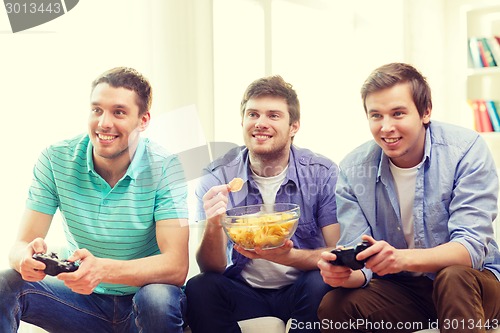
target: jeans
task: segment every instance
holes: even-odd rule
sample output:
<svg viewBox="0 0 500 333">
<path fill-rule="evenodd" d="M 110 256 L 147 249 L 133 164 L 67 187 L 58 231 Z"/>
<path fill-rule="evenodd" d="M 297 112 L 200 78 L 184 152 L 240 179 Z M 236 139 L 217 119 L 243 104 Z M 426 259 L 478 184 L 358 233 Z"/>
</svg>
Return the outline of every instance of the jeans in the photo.
<svg viewBox="0 0 500 333">
<path fill-rule="evenodd" d="M 189 280 L 186 286 L 186 293 L 188 304 L 187 321 L 193 333 L 240 333 L 241 330 L 237 322 L 241 320 L 266 316 L 275 316 L 286 322 L 291 319 L 293 323 L 289 332 L 319 332 L 319 329 L 312 329 L 308 326 L 318 322 L 316 312 L 322 297 L 332 288 L 323 282 L 318 270 L 302 273 L 297 281 L 291 285 L 278 289 L 263 289 L 253 288 L 244 282 L 228 278 L 221 274 L 215 273 L 202 273 Z"/>
<path fill-rule="evenodd" d="M 349 333 L 360 332 L 383 333 L 391 332 L 408 333 L 423 329 L 439 328 L 441 333 L 484 333 L 486 329 L 499 327 L 500 318 L 500 283 L 492 272 L 486 270 L 480 271 L 469 267 L 456 265 L 445 268 L 438 272 L 434 281 L 426 277 L 415 277 L 393 276 L 385 278 L 373 278 L 367 287 L 355 289 L 336 288 L 328 293 L 319 306 L 318 315 L 321 320 L 329 324 L 322 328 L 322 332 Z"/>
<path fill-rule="evenodd" d="M 183 331 L 182 309 L 185 305 L 185 296 L 179 287 L 165 284 L 154 284 L 143 286 L 135 295 L 119 296 L 103 295 L 94 293 L 90 295 L 82 295 L 73 292 L 60 281 L 55 278 L 48 276 L 40 282 L 28 282 L 23 280 L 18 272 L 10 270 L 0 272 L 0 332 L 17 332 L 21 320 L 40 327 L 50 332 L 76 332 L 81 333 L 88 332 L 92 333 L 111 332 L 165 332 L 179 333 Z"/>
</svg>

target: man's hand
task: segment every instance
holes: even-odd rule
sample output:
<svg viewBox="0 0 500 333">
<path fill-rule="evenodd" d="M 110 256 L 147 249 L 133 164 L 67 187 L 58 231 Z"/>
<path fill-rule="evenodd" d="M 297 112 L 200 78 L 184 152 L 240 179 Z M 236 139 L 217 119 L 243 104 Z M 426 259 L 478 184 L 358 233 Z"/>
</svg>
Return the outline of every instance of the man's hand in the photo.
<svg viewBox="0 0 500 333">
<path fill-rule="evenodd" d="M 62 273 L 56 276 L 58 279 L 64 281 L 65 285 L 73 291 L 80 294 L 88 295 L 92 293 L 97 286 L 104 278 L 106 270 L 100 259 L 94 256 L 86 249 L 80 249 L 72 253 L 74 254 L 67 259 L 73 262 L 79 260 L 80 264 L 77 271 L 69 273 Z"/>
<path fill-rule="evenodd" d="M 344 286 L 351 276 L 353 272 L 349 267 L 345 266 L 334 265 L 329 262 L 337 259 L 336 255 L 330 252 L 324 251 L 321 255 L 321 259 L 319 260 L 317 265 L 323 278 L 324 282 L 333 287 L 340 287 Z"/>
<path fill-rule="evenodd" d="M 246 257 L 252 259 L 263 259 L 277 263 L 286 265 L 287 261 L 286 259 L 290 253 L 293 247 L 293 243 L 291 240 L 287 240 L 282 246 L 276 248 L 270 249 L 263 249 L 257 246 L 254 249 L 254 251 L 250 251 L 246 250 L 239 245 L 235 244 L 234 247 L 235 250 Z"/>
<path fill-rule="evenodd" d="M 365 234 L 361 239 L 369 241 L 372 245 L 370 247 L 358 254 L 357 258 L 361 260 L 368 258 L 365 267 L 370 269 L 375 273 L 380 276 L 397 273 L 405 270 L 406 257 L 403 251 L 395 248 L 385 241 L 377 241 L 373 238 Z"/>
<path fill-rule="evenodd" d="M 206 218 L 208 220 L 214 217 L 219 216 L 225 213 L 227 209 L 228 197 L 229 189 L 227 184 L 212 187 L 203 197 L 203 205 L 205 212 Z"/>
<path fill-rule="evenodd" d="M 25 281 L 34 282 L 40 281 L 44 279 L 46 275 L 44 272 L 45 264 L 39 261 L 32 258 L 33 254 L 38 253 L 46 253 L 47 249 L 47 245 L 43 238 L 37 238 L 30 242 L 26 247 L 24 256 L 23 256 L 19 265 L 19 272 Z"/>
</svg>

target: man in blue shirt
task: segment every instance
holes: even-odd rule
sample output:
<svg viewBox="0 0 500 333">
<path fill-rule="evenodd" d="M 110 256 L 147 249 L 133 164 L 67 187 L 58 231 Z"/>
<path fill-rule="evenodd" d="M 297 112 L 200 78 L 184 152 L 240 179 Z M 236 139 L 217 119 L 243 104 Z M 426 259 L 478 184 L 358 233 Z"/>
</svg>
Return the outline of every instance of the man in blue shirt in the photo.
<svg viewBox="0 0 500 333">
<path fill-rule="evenodd" d="M 370 129 L 374 139 L 351 152 L 340 164 L 340 173 L 336 191 L 339 222 L 341 226 L 339 245 L 352 246 L 365 239 L 372 245 L 356 256 L 358 260 L 367 259 L 365 269 L 353 270 L 347 267 L 331 265 L 329 261 L 337 259 L 333 253 L 324 252 L 318 264 L 325 282 L 336 288 L 325 296 L 317 313 L 323 324 L 322 332 L 412 332 L 420 329 L 440 327 L 441 332 L 480 332 L 499 326 L 500 310 L 498 301 L 500 297 L 500 255 L 493 233 L 493 222 L 497 215 L 498 179 L 494 162 L 486 144 L 479 134 L 471 130 L 430 120 L 432 108 L 430 89 L 424 77 L 412 66 L 400 63 L 391 63 L 376 69 L 364 83 L 361 92 Z"/>
<path fill-rule="evenodd" d="M 193 332 L 220 333 L 241 332 L 237 321 L 264 316 L 275 316 L 286 322 L 291 318 L 291 332 L 319 332 L 318 328 L 311 328 L 317 321 L 316 311 L 320 301 L 329 288 L 322 280 L 316 265 L 322 251 L 335 246 L 338 239 L 339 229 L 336 219 L 335 186 L 337 175 L 337 166 L 331 161 L 306 149 L 297 148 L 292 141 L 300 126 L 300 109 L 297 95 L 292 86 L 278 75 L 255 80 L 246 90 L 241 105 L 242 127 L 245 146 L 235 148 L 208 166 L 196 192 L 199 200 L 199 220 L 206 219 L 206 225 L 201 243 L 197 253 L 197 260 L 202 273 L 189 280 L 186 287 L 186 294 L 188 298 L 188 321 Z M 292 238 L 281 247 L 274 249 L 247 251 L 229 242 L 221 226 L 221 220 L 226 210 L 236 206 L 260 204 L 293 203 L 300 205 L 301 214 L 297 230 Z M 244 185 L 241 191 L 229 192 L 228 183 L 235 177 L 243 179 Z"/>
<path fill-rule="evenodd" d="M 134 69 L 119 67 L 105 72 L 93 82 L 89 110 L 88 133 L 50 146 L 42 152 L 34 169 L 34 175 L 18 237 L 8 259 L 13 269 L 0 273 L 0 332 L 16 332 L 21 319 L 52 332 L 182 332 L 182 306 L 184 295 L 181 290 L 188 271 L 188 228 L 187 223 L 186 186 L 181 165 L 175 156 L 167 153 L 159 146 L 139 136 L 149 125 L 152 90 L 148 80 Z M 45 239 L 57 208 L 61 214 L 70 257 L 68 261 L 79 261 L 77 272 L 58 274 L 57 279 L 45 276 L 45 264 L 32 258 L 33 254 L 46 253 L 48 246 Z"/>
</svg>

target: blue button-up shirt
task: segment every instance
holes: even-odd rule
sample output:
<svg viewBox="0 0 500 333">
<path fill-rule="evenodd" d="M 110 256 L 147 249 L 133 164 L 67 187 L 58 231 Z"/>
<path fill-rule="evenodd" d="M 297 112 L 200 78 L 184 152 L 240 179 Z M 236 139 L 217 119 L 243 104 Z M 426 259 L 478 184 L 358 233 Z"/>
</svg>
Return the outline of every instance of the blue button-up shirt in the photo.
<svg viewBox="0 0 500 333">
<path fill-rule="evenodd" d="M 292 146 L 286 176 L 276 196 L 276 203 L 294 203 L 300 206 L 301 214 L 296 232 L 292 238 L 295 248 L 314 249 L 326 246 L 321 230 L 324 226 L 337 223 L 336 213 L 335 192 L 338 170 L 337 165 L 330 160 L 306 149 L 302 149 Z M 259 204 L 263 202 L 257 185 L 251 176 L 248 153 L 248 149 L 244 147 L 236 147 L 207 167 L 196 191 L 196 195 L 198 199 L 198 216 L 199 220 L 205 219 L 202 197 L 210 188 L 217 185 L 226 184 L 234 178 L 238 177 L 244 179 L 244 185 L 241 191 L 229 193 L 228 209 L 239 206 Z M 250 260 L 234 250 L 230 240 L 227 247 L 228 266 L 224 274 L 231 277 L 238 277 L 241 271 Z"/>
<path fill-rule="evenodd" d="M 450 241 L 458 242 L 464 245 L 470 254 L 473 268 L 481 270 L 487 267 L 500 279 L 500 253 L 494 238 L 493 222 L 497 215 L 499 184 L 494 162 L 486 144 L 478 133 L 456 126 L 433 121 L 426 132 L 423 162 L 418 169 L 415 188 L 415 197 L 413 208 L 415 248 L 432 248 Z M 340 164 L 340 171 L 336 194 L 339 222 L 341 226 L 341 237 L 338 244 L 352 246 L 359 242 L 362 235 L 367 234 L 378 240 L 385 240 L 396 248 L 403 249 L 407 248 L 402 226 L 399 204 L 392 175 L 389 168 L 389 159 L 373 140 L 359 147 L 348 155 Z M 368 282 L 373 274 L 370 270 L 364 269 Z M 432 279 L 435 274 L 426 274 Z"/>
</svg>

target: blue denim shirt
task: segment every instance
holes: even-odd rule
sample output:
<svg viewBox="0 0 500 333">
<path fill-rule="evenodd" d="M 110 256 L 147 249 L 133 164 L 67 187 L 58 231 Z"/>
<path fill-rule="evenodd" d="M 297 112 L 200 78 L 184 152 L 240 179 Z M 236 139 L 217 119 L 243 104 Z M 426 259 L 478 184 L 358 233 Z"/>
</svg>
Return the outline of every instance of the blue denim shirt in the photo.
<svg viewBox="0 0 500 333">
<path fill-rule="evenodd" d="M 460 127 L 433 121 L 426 132 L 423 162 L 418 170 L 415 189 L 415 198 L 413 207 L 415 248 L 432 248 L 450 241 L 458 242 L 464 245 L 470 253 L 473 268 L 480 270 L 488 268 L 500 279 L 500 255 L 498 247 L 494 239 L 493 222 L 497 215 L 499 184 L 494 162 L 486 144 L 478 133 Z M 403 234 L 398 199 L 393 178 L 389 168 L 389 159 L 374 141 L 369 141 L 351 152 L 340 164 L 340 171 L 336 194 L 338 217 L 341 228 L 340 245 L 352 246 L 359 242 L 363 234 L 368 234 L 378 240 L 385 240 L 396 248 L 405 249 L 407 245 Z M 364 269 L 368 282 L 372 276 L 372 271 Z M 434 278 L 434 274 L 428 273 L 427 277 Z"/>
<path fill-rule="evenodd" d="M 300 149 L 292 145 L 290 155 L 289 164 L 286 176 L 276 196 L 276 203 L 294 203 L 300 206 L 301 214 L 296 232 L 292 238 L 295 248 L 314 249 L 326 246 L 321 230 L 324 226 L 337 223 L 335 196 L 335 189 L 338 172 L 338 167 L 334 162 L 307 149 Z M 244 147 L 236 147 L 223 156 L 212 163 L 205 169 L 196 192 L 198 203 L 197 213 L 200 220 L 205 219 L 202 197 L 210 188 L 216 185 L 226 184 L 237 176 L 245 181 L 242 190 L 229 193 L 228 209 L 235 207 L 262 203 L 262 198 L 257 185 L 251 176 L 251 172 L 249 164 L 248 149 Z M 233 250 L 232 242 L 229 241 L 227 246 L 228 266 L 224 274 L 230 277 L 239 277 L 242 270 L 250 260 Z"/>
</svg>

